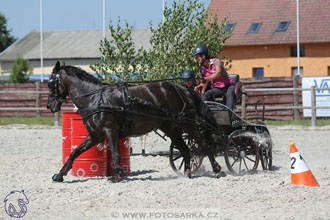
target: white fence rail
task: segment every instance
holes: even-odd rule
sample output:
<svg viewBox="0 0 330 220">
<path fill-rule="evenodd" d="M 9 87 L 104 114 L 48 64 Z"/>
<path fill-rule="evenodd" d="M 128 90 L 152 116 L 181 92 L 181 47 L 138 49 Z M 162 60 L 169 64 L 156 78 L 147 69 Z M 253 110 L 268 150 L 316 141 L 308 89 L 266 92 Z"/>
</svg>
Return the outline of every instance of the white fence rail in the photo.
<svg viewBox="0 0 330 220">
<path fill-rule="evenodd" d="M 270 110 L 289 110 L 294 109 L 292 110 L 308 109 L 312 109 L 311 125 L 316 127 L 317 123 L 316 110 L 319 109 L 330 109 L 330 106 L 316 106 L 316 90 L 330 90 L 330 88 L 317 88 L 313 86 L 309 88 L 254 88 L 256 89 L 251 88 L 247 88 L 243 91 L 248 92 L 255 92 L 260 91 L 264 92 L 285 91 L 291 91 L 295 92 L 300 91 L 310 91 L 311 93 L 311 106 L 289 106 L 283 107 L 285 106 L 281 106 L 275 107 L 277 106 L 268 107 L 264 107 Z M 255 109 L 252 107 L 248 107 L 248 109 Z"/>
</svg>

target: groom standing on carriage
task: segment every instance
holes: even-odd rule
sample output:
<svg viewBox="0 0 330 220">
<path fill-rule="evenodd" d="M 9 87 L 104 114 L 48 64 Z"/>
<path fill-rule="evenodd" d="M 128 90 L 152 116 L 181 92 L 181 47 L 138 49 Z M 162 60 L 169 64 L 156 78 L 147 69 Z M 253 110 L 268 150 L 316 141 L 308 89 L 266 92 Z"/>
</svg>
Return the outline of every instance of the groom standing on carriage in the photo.
<svg viewBox="0 0 330 220">
<path fill-rule="evenodd" d="M 214 126 L 217 127 L 217 125 L 214 120 L 213 115 L 208 106 L 209 105 L 206 105 L 200 97 L 201 95 L 201 91 L 198 86 L 196 82 L 196 80 L 194 72 L 191 70 L 187 70 L 182 73 L 182 78 L 185 84 L 185 86 L 194 98 L 197 105 L 197 108 L 200 115 L 202 116 L 210 123 Z"/>
</svg>

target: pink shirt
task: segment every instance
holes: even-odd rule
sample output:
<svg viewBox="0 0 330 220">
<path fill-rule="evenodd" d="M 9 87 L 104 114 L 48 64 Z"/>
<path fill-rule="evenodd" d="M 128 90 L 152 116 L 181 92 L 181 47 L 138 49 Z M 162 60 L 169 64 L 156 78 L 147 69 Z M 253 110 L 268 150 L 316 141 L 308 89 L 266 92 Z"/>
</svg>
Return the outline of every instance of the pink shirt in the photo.
<svg viewBox="0 0 330 220">
<path fill-rule="evenodd" d="M 200 69 L 201 74 L 205 77 L 208 77 L 214 74 L 215 74 L 216 70 L 216 64 L 220 62 L 220 65 L 223 66 L 223 62 L 222 64 L 219 59 L 215 58 L 211 58 L 213 59 L 210 59 L 210 69 L 208 69 L 204 66 L 203 65 Z M 225 78 L 221 75 L 219 77 L 211 81 L 214 87 L 222 88 L 227 86 L 228 84 L 232 83 L 232 79 L 228 76 L 229 77 Z"/>
</svg>

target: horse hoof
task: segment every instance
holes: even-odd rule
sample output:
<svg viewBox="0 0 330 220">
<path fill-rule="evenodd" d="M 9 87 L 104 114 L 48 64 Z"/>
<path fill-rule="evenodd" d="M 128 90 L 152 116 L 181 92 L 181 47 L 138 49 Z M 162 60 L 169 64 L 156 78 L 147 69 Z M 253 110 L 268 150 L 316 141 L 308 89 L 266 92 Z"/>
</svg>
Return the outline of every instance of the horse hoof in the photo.
<svg viewBox="0 0 330 220">
<path fill-rule="evenodd" d="M 113 176 L 107 179 L 110 181 L 114 183 L 117 183 L 122 181 L 123 179 L 123 177 L 119 175 L 114 175 L 116 176 Z"/>
<path fill-rule="evenodd" d="M 52 178 L 53 181 L 58 182 L 63 182 L 64 179 L 62 178 L 64 177 L 57 174 L 54 174 Z"/>
<path fill-rule="evenodd" d="M 216 163 L 215 165 L 214 172 L 217 173 L 221 173 L 222 167 L 220 165 Z"/>
<path fill-rule="evenodd" d="M 222 171 L 223 172 L 219 172 L 216 176 L 216 178 L 226 177 L 228 175 L 226 173 Z"/>
<path fill-rule="evenodd" d="M 188 168 L 185 172 L 185 176 L 189 178 L 193 177 L 191 175 L 191 170 L 189 169 Z"/>
</svg>

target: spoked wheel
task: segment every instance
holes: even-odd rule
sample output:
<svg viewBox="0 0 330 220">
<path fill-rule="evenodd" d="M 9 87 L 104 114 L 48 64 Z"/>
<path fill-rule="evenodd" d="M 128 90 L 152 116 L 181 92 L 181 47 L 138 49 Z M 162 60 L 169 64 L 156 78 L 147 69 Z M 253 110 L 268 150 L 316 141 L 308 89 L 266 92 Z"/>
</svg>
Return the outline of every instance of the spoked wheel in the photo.
<svg viewBox="0 0 330 220">
<path fill-rule="evenodd" d="M 190 151 L 190 161 L 191 173 L 196 173 L 196 172 L 200 167 L 202 163 L 203 157 L 198 154 L 198 145 L 196 141 L 190 138 L 185 134 L 183 134 L 183 139 Z M 177 147 L 172 143 L 171 143 L 170 147 L 169 156 L 170 164 L 172 168 L 178 175 L 183 176 L 184 174 L 184 160 L 183 156 Z"/>
<path fill-rule="evenodd" d="M 227 141 L 225 152 L 225 158 L 226 164 L 230 172 L 231 172 L 235 175 L 252 174 L 256 172 L 258 165 L 259 161 L 258 146 L 252 137 L 251 132 L 247 132 L 243 130 L 236 130 L 229 135 Z"/>
<path fill-rule="evenodd" d="M 259 148 L 260 159 L 263 170 L 272 170 L 272 141 L 269 133 L 266 129 L 263 133 L 263 137 L 264 139 L 260 145 Z"/>
</svg>

